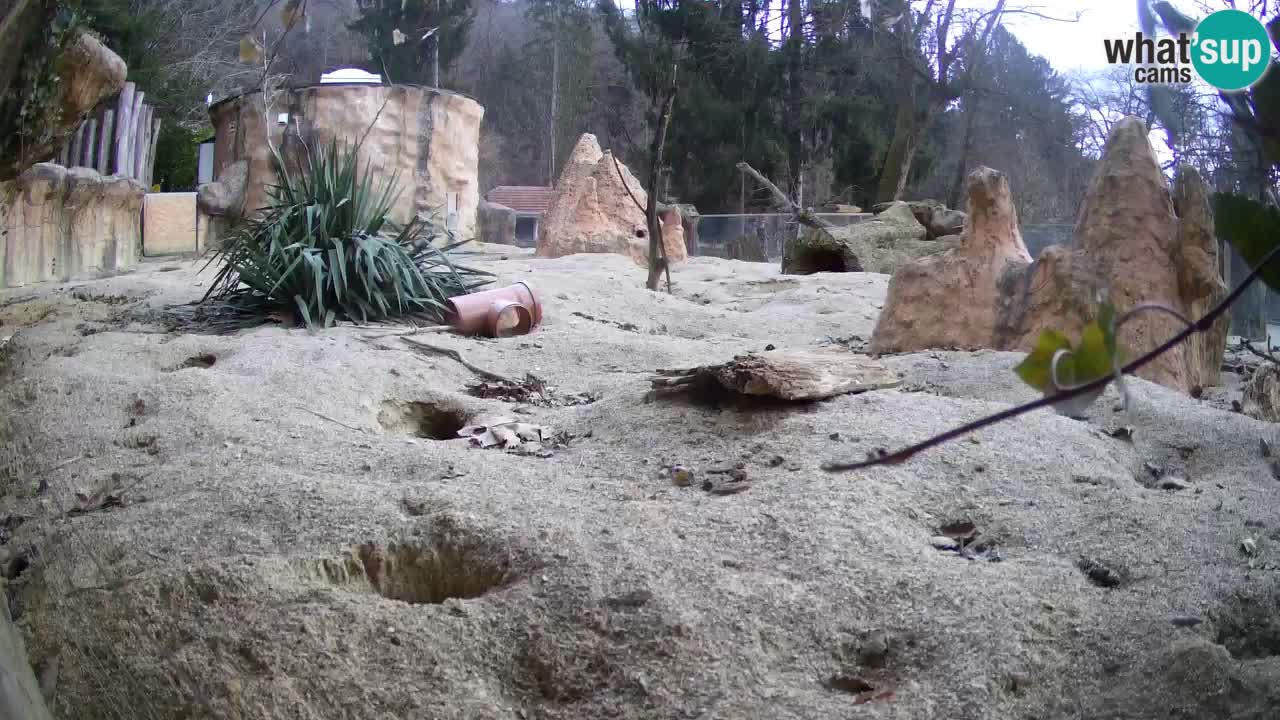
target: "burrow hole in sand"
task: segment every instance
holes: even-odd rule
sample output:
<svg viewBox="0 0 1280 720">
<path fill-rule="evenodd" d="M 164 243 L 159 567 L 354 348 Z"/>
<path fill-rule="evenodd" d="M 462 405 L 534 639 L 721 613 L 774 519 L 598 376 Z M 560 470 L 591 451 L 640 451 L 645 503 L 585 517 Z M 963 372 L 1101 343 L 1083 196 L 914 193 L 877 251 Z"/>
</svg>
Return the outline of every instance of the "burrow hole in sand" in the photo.
<svg viewBox="0 0 1280 720">
<path fill-rule="evenodd" d="M 482 542 L 426 542 L 420 543 L 363 544 L 353 549 L 345 562 L 324 561 L 321 569 L 329 581 L 339 585 L 366 582 L 371 589 L 386 598 L 412 604 L 440 604 L 451 598 L 466 599 L 479 597 L 508 583 L 512 576 L 509 559 L 495 548 Z"/>
<path fill-rule="evenodd" d="M 188 358 L 181 363 L 166 370 L 169 372 L 174 372 L 186 369 L 209 369 L 216 363 L 217 357 L 211 353 L 199 353 Z"/>
<path fill-rule="evenodd" d="M 1225 646 L 1236 659 L 1258 659 L 1280 657 L 1280 584 L 1265 592 L 1238 595 L 1230 605 L 1222 611 L 1218 620 L 1217 642 Z"/>
<path fill-rule="evenodd" d="M 453 440 L 458 438 L 458 431 L 467 425 L 468 415 L 458 407 L 443 403 L 420 401 L 387 400 L 383 402 L 378 417 L 378 421 L 382 428 L 388 432 L 412 435 L 417 437 L 436 440 Z"/>
</svg>

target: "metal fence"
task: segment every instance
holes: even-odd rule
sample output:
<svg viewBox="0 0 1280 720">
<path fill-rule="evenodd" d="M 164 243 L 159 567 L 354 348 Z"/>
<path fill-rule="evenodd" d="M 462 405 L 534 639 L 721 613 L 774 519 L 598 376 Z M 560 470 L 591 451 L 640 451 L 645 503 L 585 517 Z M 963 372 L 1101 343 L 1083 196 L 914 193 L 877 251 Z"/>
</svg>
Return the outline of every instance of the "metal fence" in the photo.
<svg viewBox="0 0 1280 720">
<path fill-rule="evenodd" d="M 734 259 L 764 261 L 780 261 L 786 244 L 796 238 L 799 225 L 787 214 L 718 214 L 698 216 L 697 233 L 698 238 L 696 251 L 698 255 Z M 836 226 L 844 226 L 864 221 L 873 217 L 869 214 L 844 214 L 828 213 L 816 215 Z"/>
</svg>

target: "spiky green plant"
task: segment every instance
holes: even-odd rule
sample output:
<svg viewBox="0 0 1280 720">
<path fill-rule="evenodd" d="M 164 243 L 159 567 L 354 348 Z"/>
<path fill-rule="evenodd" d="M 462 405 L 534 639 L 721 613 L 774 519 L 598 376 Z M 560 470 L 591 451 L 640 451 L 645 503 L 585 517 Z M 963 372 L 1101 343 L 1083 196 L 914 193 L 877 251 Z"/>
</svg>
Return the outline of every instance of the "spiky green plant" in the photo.
<svg viewBox="0 0 1280 720">
<path fill-rule="evenodd" d="M 450 232 L 431 221 L 417 218 L 400 227 L 386 217 L 399 194 L 395 175 L 379 184 L 367 165 L 361 169 L 356 147 L 331 144 L 320 150 L 305 149 L 302 168 L 291 171 L 278 152 L 271 155 L 279 184 L 268 186 L 268 206 L 236 227 L 210 261 L 222 264 L 202 302 L 220 305 L 218 315 L 262 319 L 273 313 L 290 312 L 309 327 L 329 327 L 341 320 L 363 323 L 410 315 L 441 323 L 447 299 L 467 293 L 489 282 L 492 274 L 452 264 L 448 254 L 467 241 L 455 241 Z"/>
</svg>

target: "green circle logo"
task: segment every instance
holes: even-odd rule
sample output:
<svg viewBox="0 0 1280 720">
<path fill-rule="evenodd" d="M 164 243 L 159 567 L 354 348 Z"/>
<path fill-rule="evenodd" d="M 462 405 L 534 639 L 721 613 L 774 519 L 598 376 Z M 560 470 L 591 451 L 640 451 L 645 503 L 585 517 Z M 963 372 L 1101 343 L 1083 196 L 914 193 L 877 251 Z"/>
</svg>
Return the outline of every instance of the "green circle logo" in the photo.
<svg viewBox="0 0 1280 720">
<path fill-rule="evenodd" d="M 1203 19 L 1196 28 L 1192 58 L 1195 69 L 1206 82 L 1220 90 L 1233 91 L 1249 88 L 1261 78 L 1269 66 L 1271 58 L 1271 41 L 1266 29 L 1260 21 L 1244 11 L 1229 9 L 1214 12 Z"/>
</svg>

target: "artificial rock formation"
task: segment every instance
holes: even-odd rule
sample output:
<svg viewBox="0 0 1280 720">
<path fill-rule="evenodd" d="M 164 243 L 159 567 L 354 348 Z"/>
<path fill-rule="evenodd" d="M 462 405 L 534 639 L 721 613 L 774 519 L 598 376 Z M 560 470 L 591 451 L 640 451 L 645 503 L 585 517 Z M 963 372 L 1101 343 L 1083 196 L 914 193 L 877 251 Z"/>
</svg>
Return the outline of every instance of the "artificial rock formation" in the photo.
<svg viewBox="0 0 1280 720">
<path fill-rule="evenodd" d="M 919 223 L 908 203 L 898 202 L 889 205 L 873 219 L 821 230 L 806 227 L 794 242 L 786 243 L 781 270 L 785 274 L 810 274 L 816 272 L 852 272 L 857 271 L 891 274 L 905 264 L 915 259 L 941 253 L 956 246 L 954 242 L 939 242 L 926 239 L 928 230 Z"/>
<path fill-rule="evenodd" d="M 969 214 L 958 250 L 909 264 L 892 277 L 885 306 L 872 338 L 873 352 L 899 352 L 948 347 L 1029 350 L 1044 329 L 1057 329 L 1075 338 L 1092 318 L 1100 298 L 1108 297 L 1121 315 L 1140 304 L 1159 303 L 1195 319 L 1228 292 L 1218 272 L 1217 250 L 1207 189 L 1195 170 L 1180 168 L 1172 192 L 1161 171 L 1142 121 L 1129 117 L 1114 128 L 1080 211 L 1071 248 L 1050 246 L 1031 264 L 1020 235 L 1007 183 L 999 172 L 982 167 L 969 179 Z M 1141 377 L 1183 391 L 1218 383 L 1227 327 L 1224 317 L 1213 328 L 1174 348 L 1137 372 Z M 1179 320 L 1161 312 L 1142 312 L 1120 328 L 1119 341 L 1130 356 L 1144 353 L 1183 329 Z"/>
<path fill-rule="evenodd" d="M 264 123 L 264 99 L 260 91 L 214 103 L 209 112 L 216 133 L 214 154 L 215 178 L 222 182 L 225 171 L 239 161 L 247 162 L 247 178 L 243 202 L 244 211 L 251 213 L 268 203 L 267 189 L 275 180 L 267 132 L 291 164 L 298 163 L 303 147 L 298 134 L 313 148 L 322 148 L 334 139 L 341 144 L 360 142 L 361 167 L 370 169 L 378 180 L 396 179 L 400 192 L 389 213 L 390 220 L 403 225 L 415 217 L 434 218 L 442 224 L 449 213 L 449 199 L 456 197 L 455 233 L 462 238 L 474 237 L 479 194 L 477 170 L 479 130 L 484 108 L 469 97 L 434 88 L 403 85 L 357 85 L 329 84 L 278 91 L 270 102 L 270 123 Z"/>
<path fill-rule="evenodd" d="M 954 250 L 908 262 L 897 270 L 890 281 L 887 298 L 872 338 L 872 352 L 901 352 L 932 348 L 974 349 L 991 347 L 996 325 L 997 310 L 995 301 L 1000 276 L 1009 265 L 1027 265 L 1030 258 L 1022 241 L 1007 179 L 1000 172 L 980 167 L 969 176 L 969 210 L 959 244 Z"/>
<path fill-rule="evenodd" d="M 50 163 L 38 163 L 14 180 L 0 183 L 0 272 L 4 287 L 16 287 L 52 280 L 64 281 L 89 273 L 108 273 L 127 269 L 135 263 L 141 243 L 140 211 L 145 188 L 137 181 L 119 176 L 102 176 L 88 168 L 67 169 Z"/>
<path fill-rule="evenodd" d="M 516 245 L 516 232 L 517 218 L 514 210 L 502 204 L 481 200 L 478 207 L 478 214 L 477 219 L 479 240 L 483 243 Z"/>
<path fill-rule="evenodd" d="M 56 95 L 50 108 L 56 109 L 56 117 L 36 118 L 33 122 L 42 129 L 39 142 L 17 148 L 14 156 L 0 161 L 0 181 L 12 180 L 36 162 L 50 159 L 79 126 L 84 117 L 102 101 L 118 93 L 124 87 L 127 69 L 123 60 L 88 32 L 79 32 L 68 44 L 57 61 L 56 72 L 62 82 L 54 86 Z M 18 58 L 26 41 L 17 29 L 42 13 L 43 3 L 18 2 L 0 10 L 0 44 L 6 47 L 1 56 L 9 59 L 3 72 L 6 80 L 1 88 L 7 96 L 12 88 L 7 81 L 9 76 L 18 66 Z M 40 33 L 38 21 L 31 31 Z"/>
<path fill-rule="evenodd" d="M 558 257 L 580 253 L 613 253 L 626 255 L 642 266 L 648 265 L 647 223 L 642 209 L 647 203 L 647 194 L 641 184 L 623 163 L 615 160 L 611 152 L 602 151 L 594 135 L 584 133 L 573 150 L 561 174 L 553 200 L 540 222 L 536 254 L 545 257 Z M 667 261 L 680 262 L 688 257 L 679 213 L 668 211 L 662 216 L 663 240 Z"/>
</svg>

